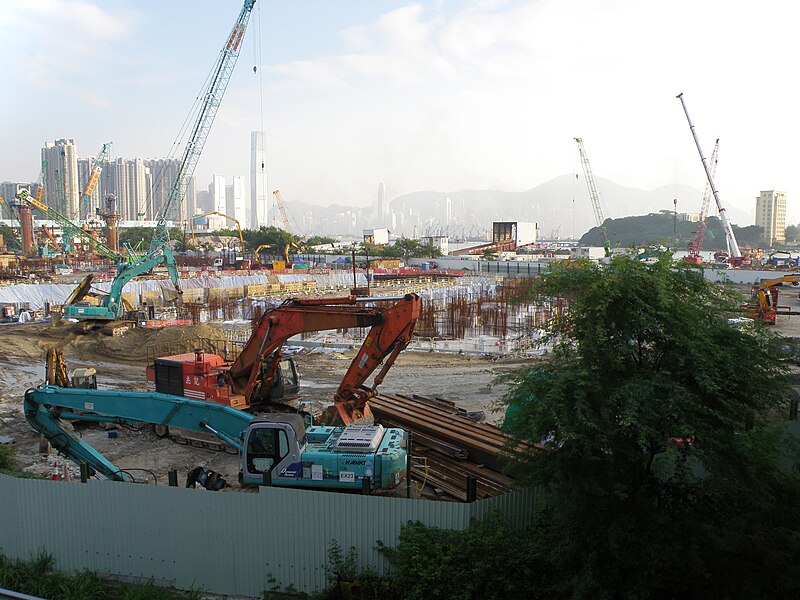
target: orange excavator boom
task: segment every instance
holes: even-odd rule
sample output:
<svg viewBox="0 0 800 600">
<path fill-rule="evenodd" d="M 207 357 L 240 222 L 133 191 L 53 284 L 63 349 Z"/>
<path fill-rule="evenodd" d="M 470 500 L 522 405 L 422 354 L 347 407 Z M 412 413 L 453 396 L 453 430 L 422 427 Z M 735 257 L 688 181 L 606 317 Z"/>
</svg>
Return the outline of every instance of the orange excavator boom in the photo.
<svg viewBox="0 0 800 600">
<path fill-rule="evenodd" d="M 265 401 L 281 356 L 281 348 L 288 339 L 298 334 L 326 330 L 362 327 L 371 328 L 334 396 L 334 406 L 326 412 L 325 421 L 329 424 L 346 424 L 367 420 L 370 416 L 367 400 L 375 395 L 376 386 L 380 384 L 399 354 L 410 342 L 416 322 L 420 315 L 421 299 L 415 293 L 399 297 L 373 298 L 359 298 L 352 296 L 339 298 L 291 299 L 265 313 L 237 360 L 230 367 L 226 376 L 233 392 L 245 396 L 250 406 Z M 383 367 L 374 380 L 371 388 L 365 386 L 366 379 L 383 363 Z M 391 307 L 369 306 L 365 304 L 394 301 Z"/>
</svg>

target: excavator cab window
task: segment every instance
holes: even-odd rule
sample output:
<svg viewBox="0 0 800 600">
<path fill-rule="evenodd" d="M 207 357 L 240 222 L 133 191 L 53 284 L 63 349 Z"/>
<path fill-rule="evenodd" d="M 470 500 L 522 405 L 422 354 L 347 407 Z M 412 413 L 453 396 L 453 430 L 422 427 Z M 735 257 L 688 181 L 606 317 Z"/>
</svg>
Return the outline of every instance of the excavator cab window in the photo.
<svg viewBox="0 0 800 600">
<path fill-rule="evenodd" d="M 268 471 L 284 457 L 289 453 L 289 447 L 286 432 L 280 429 L 260 427 L 253 430 L 249 435 L 247 449 L 247 460 L 248 470 L 252 473 L 261 473 Z"/>
</svg>

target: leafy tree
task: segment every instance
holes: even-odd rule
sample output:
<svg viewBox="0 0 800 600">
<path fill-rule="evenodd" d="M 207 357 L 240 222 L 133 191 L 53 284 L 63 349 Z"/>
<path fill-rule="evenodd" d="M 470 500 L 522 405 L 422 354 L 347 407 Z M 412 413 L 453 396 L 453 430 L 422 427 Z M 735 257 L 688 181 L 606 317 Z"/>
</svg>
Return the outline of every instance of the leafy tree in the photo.
<svg viewBox="0 0 800 600">
<path fill-rule="evenodd" d="M 317 236 L 312 236 L 305 240 L 304 244 L 308 247 L 329 244 L 333 244 L 337 242 L 337 239 L 325 236 L 315 235 Z"/>
<path fill-rule="evenodd" d="M 407 238 L 400 238 L 391 246 L 386 247 L 386 250 L 394 249 L 394 252 L 400 257 L 407 258 L 437 258 L 442 255 L 438 247 L 428 244 L 423 244 L 418 240 Z"/>
<path fill-rule="evenodd" d="M 271 226 L 269 227 L 262 226 L 257 230 L 243 230 L 242 234 L 247 248 L 254 249 L 261 245 L 272 245 L 281 252 L 287 244 L 299 242 L 298 238 L 279 228 Z"/>
<path fill-rule="evenodd" d="M 760 325 L 741 329 L 731 326 L 726 318 L 737 311 L 739 298 L 689 269 L 674 266 L 668 254 L 650 266 L 626 257 L 614 258 L 606 268 L 582 261 L 552 268 L 533 288 L 540 298 L 566 298 L 569 309 L 552 321 L 552 358 L 515 374 L 505 425 L 517 439 L 538 441 L 513 464 L 520 482 L 548 487 L 549 507 L 539 516 L 540 542 L 550 548 L 549 565 L 562 574 L 563 594 L 575 597 L 798 597 L 799 589 L 800 523 L 791 507 L 800 501 L 799 473 L 780 469 L 781 453 L 793 449 L 769 419 L 784 410 L 785 366 L 776 336 Z"/>
<path fill-rule="evenodd" d="M 786 227 L 785 232 L 786 241 L 789 242 L 794 243 L 798 241 L 798 237 L 800 234 L 800 228 L 796 225 L 790 225 Z"/>
<path fill-rule="evenodd" d="M 5 224 L 0 223 L 0 232 L 6 245 L 10 248 L 16 247 L 21 249 L 21 243 L 18 235 L 16 230 L 12 228 Z"/>
<path fill-rule="evenodd" d="M 119 228 L 119 241 L 120 245 L 129 244 L 135 247 L 138 245 L 140 249 L 147 249 L 152 239 L 154 232 L 154 228 L 148 227 L 132 227 L 128 228 Z M 170 239 L 175 241 L 175 249 L 179 251 L 183 249 L 183 229 L 176 227 L 170 229 Z"/>
<path fill-rule="evenodd" d="M 625 217 L 618 219 L 607 219 L 604 223 L 612 247 L 627 247 L 661 245 L 673 248 L 673 233 L 677 234 L 674 245 L 677 249 L 685 249 L 688 242 L 695 239 L 698 223 L 683 221 L 674 222 L 672 214 L 650 214 L 649 215 Z M 707 250 L 721 250 L 726 248 L 725 237 L 720 219 L 714 216 L 708 216 L 703 246 Z M 755 226 L 740 227 L 733 225 L 733 230 L 740 246 L 750 246 L 757 247 L 762 236 L 762 228 Z M 579 243 L 584 245 L 603 246 L 602 235 L 600 227 L 594 227 L 581 237 Z"/>
</svg>

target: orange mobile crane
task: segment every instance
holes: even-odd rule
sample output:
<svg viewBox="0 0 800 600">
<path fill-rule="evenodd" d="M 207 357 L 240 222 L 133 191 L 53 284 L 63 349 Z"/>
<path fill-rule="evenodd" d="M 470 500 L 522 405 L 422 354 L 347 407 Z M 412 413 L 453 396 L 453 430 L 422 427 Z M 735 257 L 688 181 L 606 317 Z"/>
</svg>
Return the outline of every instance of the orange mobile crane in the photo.
<svg viewBox="0 0 800 600">
<path fill-rule="evenodd" d="M 399 354 L 410 342 L 416 322 L 420 316 L 421 300 L 415 293 L 399 297 L 367 298 L 347 297 L 303 299 L 291 299 L 265 312 L 237 359 L 231 364 L 218 355 L 205 353 L 200 347 L 193 352 L 157 358 L 147 368 L 148 390 L 217 403 L 243 410 L 255 410 L 286 399 L 285 392 L 297 382 L 296 370 L 290 360 L 281 361 L 283 344 L 290 338 L 298 334 L 336 329 L 364 327 L 371 328 L 334 395 L 334 404 L 326 410 L 323 421 L 333 425 L 371 422 L 372 416 L 368 404 Z M 365 385 L 366 380 L 382 364 L 382 369 L 375 376 L 371 388 Z M 394 301 L 390 307 L 371 306 L 367 303 Z M 280 368 L 281 362 L 289 362 L 292 367 L 288 370 Z M 283 380 L 289 375 L 289 385 Z M 275 394 L 279 390 L 285 394 Z"/>
<path fill-rule="evenodd" d="M 800 285 L 800 274 L 796 273 L 779 277 L 774 279 L 766 280 L 752 288 L 752 302 L 746 306 L 747 316 L 768 325 L 775 325 L 779 308 L 789 309 L 786 306 L 782 307 L 778 306 L 778 288 L 786 283 L 795 286 Z M 798 314 L 787 310 L 783 310 L 780 314 Z"/>
</svg>

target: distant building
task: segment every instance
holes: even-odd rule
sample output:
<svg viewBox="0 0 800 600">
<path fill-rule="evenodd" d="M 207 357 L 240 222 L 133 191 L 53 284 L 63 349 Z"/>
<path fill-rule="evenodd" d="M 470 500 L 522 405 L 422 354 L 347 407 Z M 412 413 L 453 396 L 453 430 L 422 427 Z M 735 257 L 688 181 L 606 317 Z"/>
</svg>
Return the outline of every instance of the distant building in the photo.
<svg viewBox="0 0 800 600">
<path fill-rule="evenodd" d="M 101 189 L 102 194 L 113 193 L 117 199 L 117 209 L 122 220 L 148 220 L 148 184 L 151 180 L 149 171 L 141 158 L 129 159 L 117 158 L 112 167 L 114 171 L 115 189 L 111 190 L 105 188 Z"/>
<path fill-rule="evenodd" d="M 79 214 L 79 204 L 80 194 L 78 176 L 77 153 L 73 139 L 60 139 L 53 142 L 46 142 L 41 153 L 43 166 L 45 171 L 45 203 L 69 218 L 77 218 Z"/>
<path fill-rule="evenodd" d="M 206 212 L 218 212 L 222 214 L 226 214 L 227 206 L 227 197 L 226 192 L 225 177 L 221 175 L 214 175 L 212 179 L 212 183 L 209 190 L 211 195 L 212 210 Z M 208 227 L 209 231 L 214 231 L 220 229 L 227 228 L 226 219 L 217 215 L 210 215 L 208 222 Z"/>
<path fill-rule="evenodd" d="M 602 247 L 597 247 L 578 246 L 570 248 L 570 259 L 576 259 L 583 258 L 593 260 L 599 260 L 605 257 L 605 249 Z"/>
<path fill-rule="evenodd" d="M 537 228 L 536 223 L 526 222 L 494 222 L 492 229 L 492 242 L 497 245 L 502 246 L 510 246 L 509 249 L 514 250 L 520 247 L 535 244 L 537 240 Z"/>
<path fill-rule="evenodd" d="M 449 240 L 447 236 L 424 236 L 420 238 L 420 243 L 423 245 L 428 245 L 436 247 L 444 257 L 447 255 L 449 251 Z"/>
<path fill-rule="evenodd" d="M 700 218 L 700 213 L 676 213 L 672 210 L 661 209 L 658 214 L 673 217 L 680 222 L 699 222 Z"/>
<path fill-rule="evenodd" d="M 377 228 L 373 229 L 363 230 L 363 239 L 364 243 L 375 245 L 385 245 L 389 243 L 389 232 L 388 228 Z"/>
<path fill-rule="evenodd" d="M 245 199 L 244 178 L 240 176 L 235 176 L 231 178 L 231 184 L 226 187 L 226 209 L 225 214 L 239 221 L 241 227 L 246 229 Z"/>
<path fill-rule="evenodd" d="M 781 191 L 770 190 L 768 191 L 761 191 L 760 194 L 756 199 L 755 225 L 761 227 L 762 231 L 762 239 L 765 244 L 770 246 L 785 243 L 786 211 L 786 193 Z"/>
<path fill-rule="evenodd" d="M 251 140 L 250 183 L 251 190 L 246 227 L 252 229 L 257 229 L 262 226 L 269 227 L 269 198 L 267 188 L 265 132 L 261 131 L 251 131 Z"/>
<path fill-rule="evenodd" d="M 181 160 L 177 159 L 144 159 L 144 164 L 148 170 L 150 182 L 148 186 L 148 192 L 146 204 L 146 215 L 148 219 L 156 219 L 159 213 L 166 202 L 178 176 Z M 190 203 L 188 198 L 179 197 L 175 199 L 174 204 L 170 207 L 169 212 L 165 217 L 169 220 L 180 221 L 186 212 L 182 202 Z"/>
<path fill-rule="evenodd" d="M 388 222 L 390 217 L 388 203 L 386 197 L 386 188 L 385 183 L 381 182 L 378 186 L 378 193 L 376 201 L 376 210 L 375 225 L 379 227 L 385 226 L 389 224 Z"/>
</svg>

